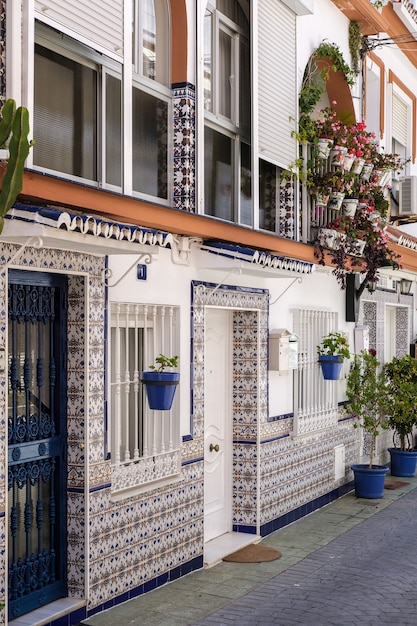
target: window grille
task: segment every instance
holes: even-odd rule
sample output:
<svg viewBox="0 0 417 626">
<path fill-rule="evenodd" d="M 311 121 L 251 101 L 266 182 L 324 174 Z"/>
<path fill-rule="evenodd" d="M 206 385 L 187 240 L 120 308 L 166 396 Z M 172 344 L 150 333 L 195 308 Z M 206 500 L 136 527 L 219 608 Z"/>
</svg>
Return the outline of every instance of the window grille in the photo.
<svg viewBox="0 0 417 626">
<path fill-rule="evenodd" d="M 324 380 L 317 358 L 317 347 L 321 342 L 324 336 L 333 331 L 337 331 L 337 313 L 325 311 L 300 309 L 293 311 L 294 321 L 294 331 L 299 339 L 298 369 L 294 374 L 294 434 L 302 434 L 334 425 L 337 421 L 337 382 Z"/>
<path fill-rule="evenodd" d="M 110 444 L 112 461 L 112 491 L 119 491 L 147 484 L 178 475 L 180 466 L 179 435 L 179 410 L 178 389 L 171 411 L 154 411 L 149 409 L 144 388 L 140 381 L 142 371 L 148 369 L 161 353 L 171 357 L 178 353 L 178 329 L 177 325 L 178 307 L 163 305 L 112 302 L 110 306 L 109 404 L 110 424 Z"/>
</svg>

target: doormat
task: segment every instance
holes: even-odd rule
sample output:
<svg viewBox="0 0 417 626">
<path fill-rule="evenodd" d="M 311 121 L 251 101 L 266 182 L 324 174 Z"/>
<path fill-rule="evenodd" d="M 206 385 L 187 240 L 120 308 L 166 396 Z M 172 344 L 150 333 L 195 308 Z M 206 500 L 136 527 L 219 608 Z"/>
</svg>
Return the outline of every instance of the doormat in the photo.
<svg viewBox="0 0 417 626">
<path fill-rule="evenodd" d="M 409 482 L 401 481 L 386 480 L 384 484 L 384 488 L 386 489 L 393 490 L 409 485 Z"/>
<path fill-rule="evenodd" d="M 223 558 L 223 561 L 241 563 L 257 563 L 275 560 L 281 557 L 282 555 L 279 551 L 271 547 L 258 544 L 251 544 Z"/>
</svg>

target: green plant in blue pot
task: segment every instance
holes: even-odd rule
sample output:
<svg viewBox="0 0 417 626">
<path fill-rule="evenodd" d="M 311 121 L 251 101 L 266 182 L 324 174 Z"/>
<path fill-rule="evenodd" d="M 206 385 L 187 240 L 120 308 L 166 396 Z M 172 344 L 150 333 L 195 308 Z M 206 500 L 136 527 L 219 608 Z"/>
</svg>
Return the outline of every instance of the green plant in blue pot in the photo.
<svg viewBox="0 0 417 626">
<path fill-rule="evenodd" d="M 350 359 L 350 353 L 348 340 L 345 335 L 339 332 L 333 331 L 325 336 L 317 347 L 318 360 L 321 366 L 324 379 L 329 380 L 338 380 L 343 364 L 345 358 Z"/>
<path fill-rule="evenodd" d="M 415 475 L 417 462 L 417 451 L 414 444 L 414 430 L 417 425 L 417 360 L 408 354 L 399 358 L 395 357 L 389 362 L 385 364 L 385 370 L 392 399 L 392 410 L 389 420 L 390 427 L 393 431 L 393 447 L 388 449 L 391 457 L 391 474 L 397 476 L 411 477 Z"/>
<path fill-rule="evenodd" d="M 179 382 L 180 376 L 179 372 L 165 371 L 165 369 L 178 367 L 179 356 L 167 357 L 161 353 L 155 360 L 155 365 L 149 366 L 149 371 L 142 372 L 141 382 L 145 385 L 149 407 L 154 410 L 171 410 L 176 388 Z"/>
<path fill-rule="evenodd" d="M 392 398 L 388 387 L 386 373 L 377 358 L 375 351 L 371 350 L 362 350 L 360 354 L 356 355 L 351 365 L 347 379 L 346 393 L 347 399 L 346 410 L 353 420 L 353 426 L 362 428 L 370 437 L 370 446 L 369 463 L 352 465 L 355 481 L 355 492 L 358 497 L 371 498 L 379 498 L 383 496 L 385 476 L 389 468 L 381 465 L 376 465 L 374 461 L 377 437 L 381 431 L 389 429 L 389 417 L 392 411 Z"/>
</svg>

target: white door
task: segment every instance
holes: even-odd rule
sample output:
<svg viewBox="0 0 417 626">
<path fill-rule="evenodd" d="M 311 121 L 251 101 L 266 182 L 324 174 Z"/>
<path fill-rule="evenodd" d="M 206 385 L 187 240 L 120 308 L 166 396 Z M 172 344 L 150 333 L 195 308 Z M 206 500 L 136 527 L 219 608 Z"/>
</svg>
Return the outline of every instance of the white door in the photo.
<svg viewBox="0 0 417 626">
<path fill-rule="evenodd" d="M 396 354 L 396 317 L 397 311 L 396 307 L 394 307 L 387 305 L 385 311 L 385 331 L 384 354 L 384 361 L 386 362 L 390 361 Z"/>
<path fill-rule="evenodd" d="M 205 543 L 231 530 L 231 445 L 232 425 L 231 402 L 231 311 L 216 309 L 206 309 L 205 356 L 205 388 L 204 397 L 205 405 L 204 428 L 204 537 Z"/>
</svg>

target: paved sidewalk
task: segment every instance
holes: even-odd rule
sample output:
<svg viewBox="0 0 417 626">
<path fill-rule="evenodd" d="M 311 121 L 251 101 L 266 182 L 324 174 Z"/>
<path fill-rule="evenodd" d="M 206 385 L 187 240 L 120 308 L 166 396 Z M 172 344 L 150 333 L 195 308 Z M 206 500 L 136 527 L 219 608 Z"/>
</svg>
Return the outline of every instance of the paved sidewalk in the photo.
<svg viewBox="0 0 417 626">
<path fill-rule="evenodd" d="M 417 620 L 417 479 L 386 476 L 388 481 L 407 481 L 407 485 L 394 490 L 385 490 L 383 499 L 377 500 L 358 499 L 352 493 L 265 538 L 263 544 L 275 547 L 283 554 L 279 560 L 259 564 L 221 563 L 212 568 L 198 571 L 147 594 L 86 619 L 81 623 L 90 626 L 189 626 L 193 625 L 206 626 L 233 624 L 241 626 L 375 626 L 416 626 Z"/>
</svg>

